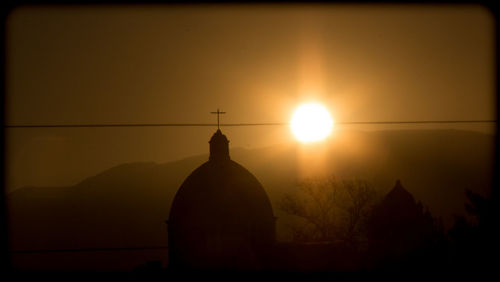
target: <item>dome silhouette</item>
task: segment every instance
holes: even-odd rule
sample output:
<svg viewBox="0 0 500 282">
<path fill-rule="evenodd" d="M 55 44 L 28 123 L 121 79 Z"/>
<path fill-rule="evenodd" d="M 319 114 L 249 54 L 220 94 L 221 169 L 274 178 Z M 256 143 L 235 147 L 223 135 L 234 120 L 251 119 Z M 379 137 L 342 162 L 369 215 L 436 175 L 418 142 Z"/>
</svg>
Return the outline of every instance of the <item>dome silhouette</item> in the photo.
<svg viewBox="0 0 500 282">
<path fill-rule="evenodd" d="M 275 241 L 275 219 L 270 201 L 264 189 L 255 176 L 242 166 L 230 159 L 227 138 L 218 129 L 210 141 L 210 155 L 209 160 L 194 170 L 183 182 L 174 198 L 168 222 L 169 236 L 169 263 L 172 268 L 219 269 L 256 269 L 265 264 L 265 254 Z"/>
<path fill-rule="evenodd" d="M 383 259 L 393 259 L 407 255 L 427 241 L 432 236 L 433 228 L 433 219 L 429 212 L 424 212 L 421 202 L 417 202 L 410 192 L 405 189 L 398 179 L 394 187 L 373 210 L 368 223 L 368 236 L 374 252 L 381 256 L 379 262 Z"/>
</svg>

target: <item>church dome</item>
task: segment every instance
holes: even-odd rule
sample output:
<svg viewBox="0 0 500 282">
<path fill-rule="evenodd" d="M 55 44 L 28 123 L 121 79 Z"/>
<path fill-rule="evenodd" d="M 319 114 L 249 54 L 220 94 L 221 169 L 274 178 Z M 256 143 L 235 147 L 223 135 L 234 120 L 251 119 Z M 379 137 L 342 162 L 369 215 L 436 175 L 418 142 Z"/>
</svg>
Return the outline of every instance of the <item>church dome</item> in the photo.
<svg viewBox="0 0 500 282">
<path fill-rule="evenodd" d="M 174 198 L 168 221 L 170 260 L 172 266 L 199 268 L 251 268 L 259 264 L 259 250 L 273 243 L 275 235 L 274 226 L 274 217 L 270 201 L 264 189 L 255 176 L 242 166 L 229 158 L 228 143 L 227 137 L 218 130 L 210 140 L 210 155 L 209 160 L 193 171 L 184 181 Z"/>
<path fill-rule="evenodd" d="M 381 204 L 383 206 L 387 209 L 393 210 L 395 209 L 399 210 L 398 215 L 401 216 L 403 215 L 402 210 L 405 211 L 404 215 L 412 212 L 417 208 L 417 204 L 412 194 L 407 191 L 402 185 L 398 178 L 394 187 L 384 198 Z"/>
<path fill-rule="evenodd" d="M 416 202 L 413 196 L 404 188 L 398 179 L 396 185 L 372 211 L 368 224 L 368 237 L 371 242 L 370 245 L 379 255 L 388 256 L 400 256 L 405 253 L 409 253 L 421 244 L 431 237 L 433 230 L 433 220 L 430 213 L 424 213 L 420 202 Z"/>
</svg>

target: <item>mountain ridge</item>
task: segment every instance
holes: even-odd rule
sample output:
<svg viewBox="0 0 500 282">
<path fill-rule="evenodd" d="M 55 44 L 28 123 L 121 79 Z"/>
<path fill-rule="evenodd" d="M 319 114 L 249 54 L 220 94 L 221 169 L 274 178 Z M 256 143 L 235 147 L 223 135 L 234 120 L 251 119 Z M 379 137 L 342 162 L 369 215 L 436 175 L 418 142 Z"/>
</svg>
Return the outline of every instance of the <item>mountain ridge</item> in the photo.
<svg viewBox="0 0 500 282">
<path fill-rule="evenodd" d="M 17 189 L 8 195 L 11 243 L 14 248 L 24 249 L 86 247 L 120 247 L 134 245 L 164 245 L 168 242 L 165 221 L 168 217 L 170 205 L 177 190 L 188 175 L 200 165 L 208 160 L 208 153 L 166 163 L 144 162 L 133 162 L 117 165 L 85 179 L 75 185 L 64 187 L 25 187 Z M 336 140 L 337 147 L 329 146 L 327 164 L 335 175 L 342 178 L 357 177 L 368 180 L 382 195 L 393 187 L 396 179 L 401 179 L 403 186 L 418 200 L 430 208 L 433 215 L 445 217 L 449 227 L 454 213 L 463 213 L 464 189 L 469 189 L 484 194 L 491 190 L 494 136 L 474 132 L 455 130 L 410 130 L 393 132 L 354 132 L 343 140 Z M 298 148 L 293 146 L 275 145 L 256 149 L 230 148 L 230 157 L 245 167 L 257 177 L 270 197 L 275 214 L 278 218 L 278 233 L 285 239 L 287 216 L 279 210 L 278 202 L 284 194 L 295 190 L 298 182 Z M 345 149 L 349 145 L 352 149 Z"/>
</svg>

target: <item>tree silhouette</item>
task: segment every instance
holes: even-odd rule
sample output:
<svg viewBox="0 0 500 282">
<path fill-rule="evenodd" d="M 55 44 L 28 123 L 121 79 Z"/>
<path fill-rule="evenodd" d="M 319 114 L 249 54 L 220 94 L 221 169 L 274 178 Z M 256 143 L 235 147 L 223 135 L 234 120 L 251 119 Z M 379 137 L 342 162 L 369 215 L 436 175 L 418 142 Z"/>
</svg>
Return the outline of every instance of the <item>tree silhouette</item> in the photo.
<svg viewBox="0 0 500 282">
<path fill-rule="evenodd" d="M 299 190 L 295 193 L 291 193 L 285 194 L 280 203 L 280 209 L 285 212 L 299 219 L 296 223 L 290 226 L 295 241 L 316 241 L 343 242 L 351 245 L 356 244 L 363 240 L 363 225 L 367 217 L 371 205 L 374 201 L 376 194 L 375 190 L 365 181 L 357 179 L 353 180 L 337 180 L 335 176 L 325 178 L 307 179 L 299 183 Z"/>
<path fill-rule="evenodd" d="M 486 196 L 482 196 L 469 190 L 465 190 L 465 194 L 467 199 L 464 204 L 468 216 L 455 216 L 455 223 L 448 233 L 448 237 L 450 244 L 450 266 L 459 269 L 480 270 L 493 270 L 495 260 L 493 259 L 496 255 L 493 250 L 498 247 L 498 242 L 495 236 L 495 223 L 493 219 L 493 207 L 491 197 Z"/>
<path fill-rule="evenodd" d="M 371 210 L 370 206 L 374 201 L 376 194 L 375 190 L 366 183 L 368 182 L 357 180 L 352 181 L 342 181 L 344 189 L 340 189 L 340 193 L 345 193 L 346 195 L 340 198 L 339 206 L 345 211 L 347 225 L 345 231 L 344 237 L 349 243 L 354 244 L 361 240 L 360 236 L 365 233 L 360 229 L 365 226 L 365 222 L 368 217 Z"/>
</svg>

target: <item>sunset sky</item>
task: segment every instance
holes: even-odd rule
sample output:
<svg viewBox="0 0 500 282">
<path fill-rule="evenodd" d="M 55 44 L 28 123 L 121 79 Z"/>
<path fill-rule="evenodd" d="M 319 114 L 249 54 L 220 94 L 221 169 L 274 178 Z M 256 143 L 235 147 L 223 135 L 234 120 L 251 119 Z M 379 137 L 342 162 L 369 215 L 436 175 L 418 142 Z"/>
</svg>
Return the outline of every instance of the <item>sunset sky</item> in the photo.
<svg viewBox="0 0 500 282">
<path fill-rule="evenodd" d="M 488 10 L 480 6 L 454 5 L 411 6 L 327 5 L 309 6 L 292 5 L 232 6 L 227 5 L 161 6 L 24 6 L 11 11 L 6 23 L 6 123 L 10 125 L 35 124 L 176 123 L 213 123 L 217 118 L 209 113 L 219 108 L 227 112 L 221 122 L 234 123 L 288 122 L 296 106 L 312 100 L 324 103 L 336 121 L 458 120 L 495 119 L 495 73 L 494 18 Z M 216 127 L 155 127 L 151 128 L 11 128 L 6 131 L 7 153 L 7 191 L 27 185 L 45 186 L 71 185 L 102 170 L 124 162 L 145 161 L 165 162 L 208 152 L 208 141 Z M 296 142 L 287 126 L 223 127 L 232 147 L 254 148 Z M 411 129 L 432 128 L 456 128 L 491 132 L 492 125 L 469 125 L 386 127 Z M 373 130 L 381 127 L 352 127 L 351 129 Z"/>
</svg>

